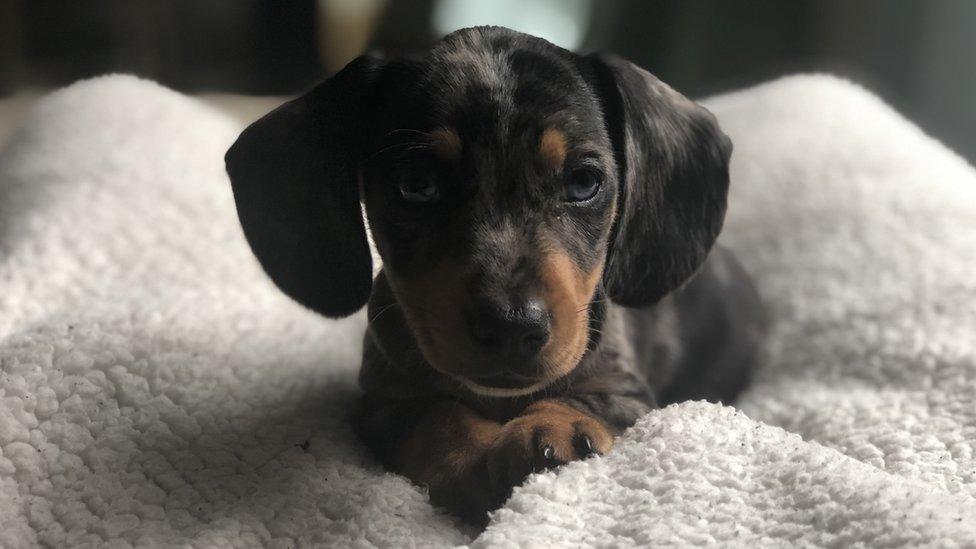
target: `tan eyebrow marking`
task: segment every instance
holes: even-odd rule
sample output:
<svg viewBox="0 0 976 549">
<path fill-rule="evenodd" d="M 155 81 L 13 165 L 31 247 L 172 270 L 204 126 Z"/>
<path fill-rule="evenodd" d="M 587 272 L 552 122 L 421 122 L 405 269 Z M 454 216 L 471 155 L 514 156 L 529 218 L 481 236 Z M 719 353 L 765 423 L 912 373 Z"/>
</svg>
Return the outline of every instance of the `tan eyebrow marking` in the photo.
<svg viewBox="0 0 976 549">
<path fill-rule="evenodd" d="M 431 144 L 435 154 L 440 160 L 451 162 L 459 162 L 462 150 L 462 144 L 459 136 L 452 128 L 439 128 L 431 131 Z"/>
<path fill-rule="evenodd" d="M 567 149 L 567 143 L 566 136 L 559 130 L 550 126 L 542 133 L 539 144 L 539 151 L 543 160 L 548 166 L 557 171 L 561 169 L 565 160 Z"/>
</svg>

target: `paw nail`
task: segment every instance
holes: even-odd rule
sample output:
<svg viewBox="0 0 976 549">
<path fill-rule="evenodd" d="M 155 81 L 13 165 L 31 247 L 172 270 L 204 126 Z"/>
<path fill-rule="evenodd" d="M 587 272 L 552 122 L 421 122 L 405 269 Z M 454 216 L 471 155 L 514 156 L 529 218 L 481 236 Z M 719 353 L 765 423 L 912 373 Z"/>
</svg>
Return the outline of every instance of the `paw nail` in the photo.
<svg viewBox="0 0 976 549">
<path fill-rule="evenodd" d="M 591 439 L 586 435 L 582 435 L 576 441 L 577 451 L 581 456 L 585 457 L 596 454 L 596 451 L 593 446 Z"/>
<path fill-rule="evenodd" d="M 549 460 L 553 458 L 554 454 L 554 450 L 552 446 L 548 445 L 546 445 L 543 449 L 542 454 L 544 459 Z"/>
</svg>

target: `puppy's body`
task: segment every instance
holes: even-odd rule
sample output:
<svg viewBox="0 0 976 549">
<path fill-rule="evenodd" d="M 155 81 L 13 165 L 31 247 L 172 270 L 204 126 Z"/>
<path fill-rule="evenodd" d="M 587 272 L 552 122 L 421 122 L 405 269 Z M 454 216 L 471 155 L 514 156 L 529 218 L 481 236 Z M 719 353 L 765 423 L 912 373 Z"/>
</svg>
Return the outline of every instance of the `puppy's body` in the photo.
<svg viewBox="0 0 976 549">
<path fill-rule="evenodd" d="M 287 104 L 248 128 L 228 153 L 227 163 L 245 235 L 268 274 L 290 296 L 327 316 L 344 316 L 370 303 L 361 379 L 364 395 L 355 420 L 357 432 L 384 465 L 430 488 L 432 500 L 471 520 L 482 521 L 529 472 L 611 449 L 613 437 L 655 406 L 691 398 L 731 401 L 747 380 L 763 326 L 757 294 L 730 253 L 712 246 L 724 219 L 731 144 L 709 113 L 631 63 L 609 56 L 579 56 L 538 39 L 497 27 L 454 32 L 424 56 L 391 60 L 364 56 L 302 97 Z M 373 282 L 360 199 L 385 266 Z"/>
<path fill-rule="evenodd" d="M 620 433 L 653 408 L 690 399 L 730 403 L 746 385 L 758 358 L 766 323 L 760 300 L 751 282 L 731 253 L 717 246 L 692 281 L 650 307 L 626 308 L 604 300 L 603 317 L 590 349 L 571 373 L 532 394 L 510 397 L 489 397 L 473 392 L 458 381 L 429 367 L 412 338 L 383 273 L 376 279 L 367 317 L 371 319 L 365 338 L 360 383 L 365 395 L 354 417 L 356 431 L 386 468 L 410 475 L 430 489 L 432 498 L 473 522 L 484 520 L 484 512 L 498 506 L 524 474 L 588 454 L 586 450 L 548 460 L 531 447 L 504 481 L 492 478 L 490 455 L 502 429 L 539 401 L 561 403 L 599 419 L 613 436 Z M 449 439 L 452 451 L 468 455 L 452 461 L 471 460 L 469 465 L 453 472 L 440 458 L 427 437 Z M 486 421 L 470 428 L 486 438 L 481 446 L 466 439 L 465 428 L 452 423 L 459 410 Z M 431 426 L 440 431 L 440 437 L 428 433 Z M 425 449 L 410 452 L 411 444 Z"/>
</svg>

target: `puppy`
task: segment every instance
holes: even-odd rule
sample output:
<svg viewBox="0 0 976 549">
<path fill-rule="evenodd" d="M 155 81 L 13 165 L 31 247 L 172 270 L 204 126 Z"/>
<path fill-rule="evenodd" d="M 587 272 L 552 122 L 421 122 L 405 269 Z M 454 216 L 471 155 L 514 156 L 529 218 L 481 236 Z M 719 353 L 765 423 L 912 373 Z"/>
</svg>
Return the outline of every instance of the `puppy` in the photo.
<svg viewBox="0 0 976 549">
<path fill-rule="evenodd" d="M 765 321 L 756 291 L 729 252 L 713 247 L 725 214 L 731 144 L 710 113 L 635 65 L 610 55 L 578 55 L 531 36 L 492 26 L 458 30 L 421 56 L 389 59 L 365 55 L 303 95 L 247 127 L 225 157 L 242 226 L 253 251 L 272 280 L 293 299 L 330 318 L 349 315 L 368 303 L 368 322 L 360 381 L 364 393 L 354 417 L 355 430 L 381 463 L 428 489 L 432 501 L 473 522 L 482 522 L 529 473 L 611 450 L 615 437 L 654 407 L 691 398 L 730 402 L 746 383 L 759 347 Z M 361 203 L 384 266 L 374 280 Z"/>
</svg>

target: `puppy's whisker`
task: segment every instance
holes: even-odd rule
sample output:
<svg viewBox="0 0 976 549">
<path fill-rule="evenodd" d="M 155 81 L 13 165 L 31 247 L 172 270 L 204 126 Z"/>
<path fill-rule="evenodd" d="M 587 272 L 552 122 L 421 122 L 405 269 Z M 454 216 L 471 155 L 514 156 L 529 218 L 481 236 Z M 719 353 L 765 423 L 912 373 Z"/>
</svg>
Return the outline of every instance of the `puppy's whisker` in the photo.
<svg viewBox="0 0 976 549">
<path fill-rule="evenodd" d="M 382 315 L 387 311 L 395 307 L 399 306 L 398 302 L 394 301 L 388 305 L 383 308 L 378 312 L 372 318 L 368 318 L 368 324 L 371 325 Z"/>
<path fill-rule="evenodd" d="M 411 150 L 426 149 L 431 147 L 430 143 L 416 141 L 418 142 L 405 142 L 392 144 L 379 149 L 367 157 L 364 162 L 369 162 L 373 160 L 377 157 L 391 151 L 398 150 L 396 149 Z"/>
<path fill-rule="evenodd" d="M 602 303 L 608 301 L 608 299 L 596 299 L 598 300 L 593 300 L 589 302 L 575 312 L 579 313 L 584 312 L 589 310 L 592 305 Z"/>
<path fill-rule="evenodd" d="M 420 130 L 405 128 L 398 128 L 400 129 L 395 129 L 385 134 L 383 137 L 384 138 L 390 137 L 399 133 L 409 133 L 429 137 L 432 135 L 428 132 L 425 132 Z"/>
</svg>

